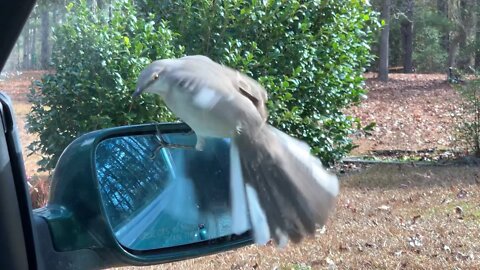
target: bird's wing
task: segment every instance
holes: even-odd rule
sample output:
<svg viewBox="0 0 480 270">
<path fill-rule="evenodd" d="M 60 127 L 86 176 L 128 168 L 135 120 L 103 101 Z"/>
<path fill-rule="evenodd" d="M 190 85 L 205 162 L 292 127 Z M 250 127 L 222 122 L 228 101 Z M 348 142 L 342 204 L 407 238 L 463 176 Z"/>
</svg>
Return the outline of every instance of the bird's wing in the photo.
<svg viewBox="0 0 480 270">
<path fill-rule="evenodd" d="M 257 82 L 248 76 L 228 67 L 219 64 L 213 61 L 209 57 L 198 55 L 188 56 L 178 59 L 183 62 L 182 69 L 183 77 L 193 81 L 200 82 L 212 89 L 216 89 L 223 92 L 228 92 L 225 94 L 233 94 L 232 91 L 238 92 L 252 102 L 260 115 L 266 121 L 268 114 L 265 105 L 268 99 L 266 90 Z"/>
<path fill-rule="evenodd" d="M 239 92 L 250 100 L 255 106 L 265 121 L 267 120 L 268 114 L 265 105 L 268 99 L 266 90 L 257 82 L 251 78 L 237 71 L 234 71 L 235 75 L 234 84 Z"/>
</svg>

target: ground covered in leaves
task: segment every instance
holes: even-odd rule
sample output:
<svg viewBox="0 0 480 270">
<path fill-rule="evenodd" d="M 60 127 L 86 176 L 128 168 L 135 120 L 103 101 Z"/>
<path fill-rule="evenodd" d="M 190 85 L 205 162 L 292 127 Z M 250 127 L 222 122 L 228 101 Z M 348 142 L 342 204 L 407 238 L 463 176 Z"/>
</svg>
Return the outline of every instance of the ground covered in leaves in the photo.
<svg viewBox="0 0 480 270">
<path fill-rule="evenodd" d="M 359 117 L 363 125 L 373 122 L 377 125 L 368 137 L 363 133 L 356 134 L 355 141 L 359 146 L 352 154 L 367 154 L 371 151 L 384 150 L 409 150 L 413 151 L 432 150 L 457 150 L 460 146 L 456 138 L 456 122 L 462 114 L 461 98 L 457 91 L 447 82 L 445 74 L 391 74 L 389 82 L 385 83 L 378 81 L 373 74 L 367 74 L 366 88 L 368 89 L 367 98 L 360 105 L 348 109 L 346 113 Z"/>
<path fill-rule="evenodd" d="M 324 230 L 319 229 L 315 237 L 296 245 L 290 245 L 281 250 L 271 246 L 260 247 L 250 246 L 223 253 L 186 261 L 140 269 L 380 269 L 480 269 L 480 175 L 479 167 L 461 166 L 450 166 L 436 167 L 432 166 L 392 165 L 379 164 L 370 166 L 360 172 L 341 176 L 342 188 L 335 213 Z"/>
<path fill-rule="evenodd" d="M 336 211 L 324 230 L 319 229 L 316 236 L 296 245 L 290 245 L 281 251 L 271 246 L 260 247 L 252 246 L 196 259 L 138 269 L 388 269 L 480 269 L 480 166 L 467 162 L 436 166 L 421 166 L 409 164 L 383 164 L 356 166 L 340 175 L 341 183 L 341 193 L 338 200 Z M 363 155 L 394 150 L 405 153 L 429 153 L 433 150 L 440 150 L 444 153 L 458 151 L 458 145 L 455 139 L 455 116 L 461 112 L 459 106 L 460 98 L 455 90 L 445 82 L 445 75 L 393 74 L 389 83 L 381 83 L 368 74 L 367 86 L 369 90 L 368 97 L 361 105 L 351 108 L 347 112 L 360 118 L 364 124 L 375 122 L 376 126 L 369 136 L 363 133 L 356 134 L 354 139 L 359 146 L 351 155 Z M 29 72 L 19 75 L 13 75 L 0 80 L 0 89 L 13 97 L 23 148 L 37 137 L 24 131 L 25 117 L 30 107 L 26 98 L 30 79 L 40 77 L 40 72 Z M 45 175 L 36 174 L 36 155 L 27 156 L 28 151 L 24 150 L 28 175 L 32 180 L 47 179 Z M 32 201 L 38 205 L 45 203 L 37 197 Z M 41 188 L 37 183 L 37 196 Z"/>
</svg>

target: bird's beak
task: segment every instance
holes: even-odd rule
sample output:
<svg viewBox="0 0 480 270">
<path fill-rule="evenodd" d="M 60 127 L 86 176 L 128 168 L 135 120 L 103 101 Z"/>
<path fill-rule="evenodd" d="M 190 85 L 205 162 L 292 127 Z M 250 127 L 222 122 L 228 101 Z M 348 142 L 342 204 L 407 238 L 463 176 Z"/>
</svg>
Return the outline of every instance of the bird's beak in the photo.
<svg viewBox="0 0 480 270">
<path fill-rule="evenodd" d="M 133 98 L 135 98 L 139 96 L 141 93 L 142 95 L 142 93 L 144 89 L 143 89 L 140 87 L 138 87 L 132 95 Z"/>
</svg>

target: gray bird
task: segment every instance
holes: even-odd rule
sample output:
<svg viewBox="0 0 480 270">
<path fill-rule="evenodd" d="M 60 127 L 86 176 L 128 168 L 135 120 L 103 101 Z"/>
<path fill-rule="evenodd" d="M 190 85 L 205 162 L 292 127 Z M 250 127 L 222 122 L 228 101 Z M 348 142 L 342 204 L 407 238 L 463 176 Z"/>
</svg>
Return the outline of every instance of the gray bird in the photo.
<svg viewBox="0 0 480 270">
<path fill-rule="evenodd" d="M 316 224 L 324 225 L 334 205 L 339 190 L 338 179 L 324 169 L 319 159 L 310 154 L 310 149 L 307 144 L 284 133 L 266 123 L 268 115 L 265 106 L 267 94 L 264 88 L 253 79 L 235 70 L 219 64 L 206 57 L 200 55 L 154 61 L 141 72 L 137 84 L 137 88 L 133 96 L 146 92 L 160 95 L 169 109 L 192 128 L 197 137 L 196 150 L 203 150 L 205 137 L 232 138 L 230 150 L 230 185 L 233 233 L 240 234 L 252 228 L 254 241 L 258 244 L 265 244 L 272 238 L 278 246 L 283 246 L 290 240 L 296 243 L 300 242 L 304 236 L 315 234 Z"/>
</svg>

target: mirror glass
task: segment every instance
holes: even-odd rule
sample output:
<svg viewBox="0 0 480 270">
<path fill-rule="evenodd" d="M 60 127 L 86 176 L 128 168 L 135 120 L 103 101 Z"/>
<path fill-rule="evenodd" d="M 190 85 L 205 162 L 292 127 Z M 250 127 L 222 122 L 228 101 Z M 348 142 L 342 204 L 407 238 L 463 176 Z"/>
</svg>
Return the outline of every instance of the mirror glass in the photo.
<svg viewBox="0 0 480 270">
<path fill-rule="evenodd" d="M 192 133 L 167 133 L 160 135 L 140 135 L 110 138 L 103 141 L 97 146 L 95 157 L 97 176 L 105 211 L 118 241 L 125 247 L 135 250 L 148 250 L 190 244 L 231 235 L 231 226 L 229 178 L 229 139 L 207 139 L 204 150 L 200 151 L 195 150 L 196 136 Z"/>
</svg>

